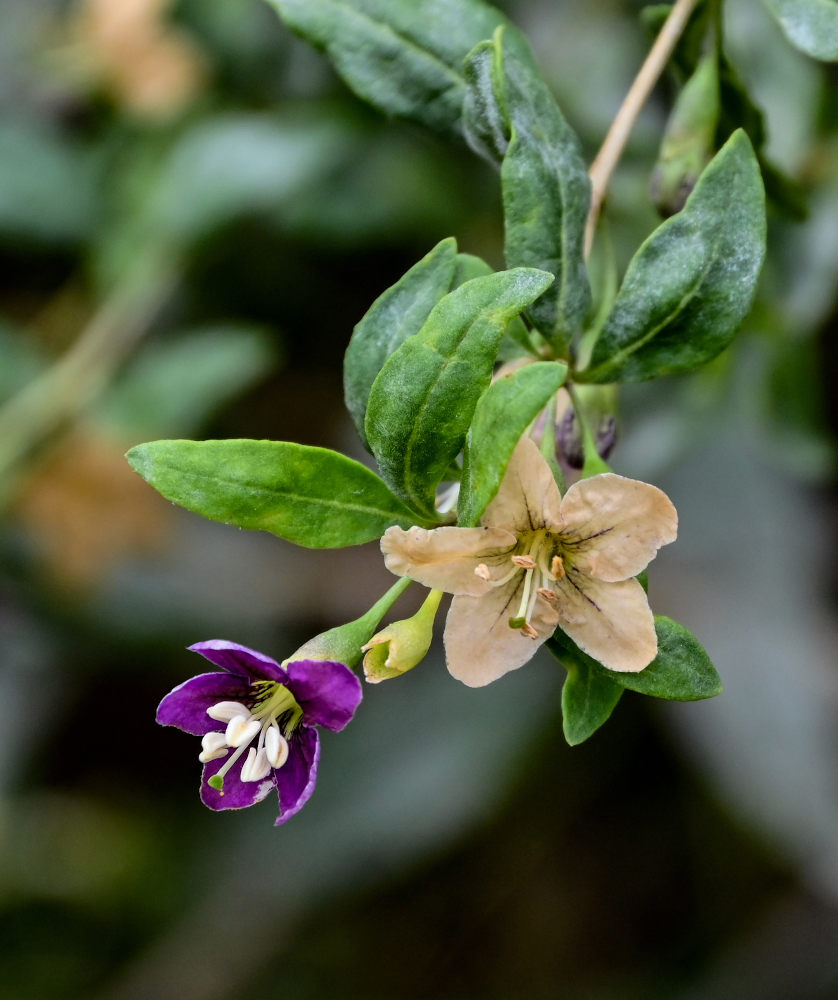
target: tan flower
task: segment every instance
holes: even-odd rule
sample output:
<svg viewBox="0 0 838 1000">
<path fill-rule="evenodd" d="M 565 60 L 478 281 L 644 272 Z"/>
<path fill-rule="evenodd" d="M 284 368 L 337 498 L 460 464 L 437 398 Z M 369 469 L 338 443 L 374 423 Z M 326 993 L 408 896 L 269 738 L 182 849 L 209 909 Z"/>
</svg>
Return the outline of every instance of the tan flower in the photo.
<svg viewBox="0 0 838 1000">
<path fill-rule="evenodd" d="M 449 672 L 471 687 L 483 686 L 529 661 L 542 643 L 560 626 L 581 649 L 610 669 L 622 672 L 639 672 L 653 660 L 658 650 L 654 622 L 643 588 L 634 578 L 654 557 L 659 547 L 676 539 L 678 515 L 668 497 L 654 486 L 608 473 L 575 482 L 562 499 L 549 467 L 532 440 L 525 438 L 516 447 L 497 495 L 483 515 L 481 528 L 444 527 L 433 529 L 390 527 L 380 542 L 387 567 L 394 573 L 455 595 L 449 612 L 444 637 Z"/>
</svg>

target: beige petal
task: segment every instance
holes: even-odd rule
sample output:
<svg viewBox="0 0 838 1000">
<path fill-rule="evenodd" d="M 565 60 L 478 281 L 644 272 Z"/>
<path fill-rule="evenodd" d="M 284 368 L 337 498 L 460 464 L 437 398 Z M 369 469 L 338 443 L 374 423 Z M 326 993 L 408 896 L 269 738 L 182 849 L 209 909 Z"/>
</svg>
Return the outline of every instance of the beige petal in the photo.
<svg viewBox="0 0 838 1000">
<path fill-rule="evenodd" d="M 558 619 L 558 612 L 539 597 L 531 623 L 538 633 L 538 638 L 531 638 L 510 627 L 508 623 L 518 610 L 523 582 L 523 573 L 510 586 L 496 588 L 482 597 L 458 596 L 454 598 L 447 618 L 444 639 L 448 669 L 452 676 L 471 687 L 482 687 L 528 662 L 555 629 Z"/>
<path fill-rule="evenodd" d="M 677 533 L 677 512 L 666 494 L 649 484 L 608 473 L 581 480 L 569 488 L 561 504 L 561 514 L 564 520 L 562 539 L 568 558 L 583 574 L 610 582 L 626 580 L 643 570 L 661 546 L 674 541 Z"/>
<path fill-rule="evenodd" d="M 530 438 L 524 437 L 519 442 L 511 458 L 497 495 L 489 505 L 481 520 L 484 525 L 503 527 L 517 534 L 546 527 L 557 528 L 560 524 L 560 510 L 561 496 L 549 466 L 536 445 Z"/>
<path fill-rule="evenodd" d="M 387 568 L 396 575 L 408 577 L 428 587 L 455 594 L 482 594 L 492 589 L 490 583 L 475 574 L 475 569 L 481 564 L 487 565 L 495 578 L 499 575 L 502 565 L 508 563 L 508 555 L 516 544 L 515 535 L 499 528 L 461 528 L 448 526 L 429 530 L 415 526 L 406 531 L 395 526 L 388 529 L 380 541 Z"/>
<path fill-rule="evenodd" d="M 583 651 L 610 669 L 619 672 L 639 672 L 653 660 L 657 653 L 657 640 L 653 618 L 643 587 L 635 580 L 608 583 L 592 579 L 571 570 L 566 577 L 552 585 L 558 593 L 558 609 L 561 627 Z"/>
</svg>

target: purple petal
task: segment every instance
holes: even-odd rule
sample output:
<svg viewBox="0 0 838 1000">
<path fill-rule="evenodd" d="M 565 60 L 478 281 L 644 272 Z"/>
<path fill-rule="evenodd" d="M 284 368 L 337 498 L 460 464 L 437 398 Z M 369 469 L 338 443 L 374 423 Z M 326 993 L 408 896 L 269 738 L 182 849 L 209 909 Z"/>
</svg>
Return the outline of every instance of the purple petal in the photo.
<svg viewBox="0 0 838 1000">
<path fill-rule="evenodd" d="M 208 779 L 217 773 L 229 759 L 229 755 L 212 761 L 204 766 L 202 775 L 200 796 L 204 804 L 211 809 L 217 811 L 246 808 L 265 798 L 274 787 L 274 782 L 270 774 L 259 782 L 241 782 L 240 777 L 242 766 L 247 756 L 246 751 L 225 776 L 223 793 L 209 786 Z"/>
<path fill-rule="evenodd" d="M 252 681 L 269 680 L 283 683 L 285 679 L 285 672 L 275 660 L 259 652 L 244 646 L 224 640 L 210 640 L 193 644 L 189 649 L 200 654 L 217 666 L 235 675 L 245 677 Z"/>
<path fill-rule="evenodd" d="M 337 732 L 344 728 L 352 718 L 362 697 L 362 686 L 356 675 L 345 664 L 329 661 L 300 660 L 288 664 L 286 685 L 302 708 L 304 721 L 308 725 L 320 725 Z"/>
<path fill-rule="evenodd" d="M 165 696 L 158 707 L 156 720 L 160 725 L 175 726 L 193 735 L 201 736 L 210 731 L 223 731 L 226 725 L 210 718 L 207 714 L 207 709 L 220 701 L 229 700 L 240 701 L 247 695 L 248 683 L 227 673 L 209 673 L 196 676 L 184 682 Z"/>
<path fill-rule="evenodd" d="M 320 742 L 318 732 L 314 729 L 303 726 L 291 737 L 288 760 L 281 768 L 273 772 L 274 781 L 279 796 L 280 814 L 274 824 L 278 826 L 283 824 L 300 810 L 310 798 L 314 790 L 320 754 Z"/>
</svg>

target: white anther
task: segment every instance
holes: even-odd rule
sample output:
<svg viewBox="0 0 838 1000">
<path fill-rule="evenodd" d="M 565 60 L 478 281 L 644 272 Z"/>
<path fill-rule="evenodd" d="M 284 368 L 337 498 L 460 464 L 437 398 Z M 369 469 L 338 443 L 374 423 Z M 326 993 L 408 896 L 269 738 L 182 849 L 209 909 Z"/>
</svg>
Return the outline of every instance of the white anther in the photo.
<svg viewBox="0 0 838 1000">
<path fill-rule="evenodd" d="M 287 740 L 280 734 L 279 730 L 276 726 L 272 726 L 266 731 L 265 738 L 265 752 L 271 767 L 275 768 L 279 768 L 286 762 L 289 752 L 289 746 Z"/>
<path fill-rule="evenodd" d="M 228 748 L 224 734 L 219 732 L 207 732 L 202 739 L 202 751 L 199 755 L 200 762 L 207 763 L 213 760 L 218 759 L 226 755 Z"/>
<path fill-rule="evenodd" d="M 237 716 L 249 716 L 249 710 L 243 704 L 233 701 L 222 701 L 212 706 L 206 710 L 206 714 L 211 718 L 215 720 L 227 723 Z"/>
<path fill-rule="evenodd" d="M 241 771 L 241 781 L 246 782 L 253 782 L 258 781 L 267 776 L 271 768 L 264 750 L 256 750 L 256 748 L 251 748 Z"/>
<path fill-rule="evenodd" d="M 534 569 L 536 565 L 535 561 L 530 555 L 518 556 L 516 555 L 511 557 L 512 562 L 517 566 L 527 569 Z"/>
<path fill-rule="evenodd" d="M 489 581 L 491 578 L 490 572 L 486 564 L 480 563 L 474 568 L 474 574 L 485 581 Z"/>
<path fill-rule="evenodd" d="M 261 722 L 249 715 L 238 715 L 231 719 L 226 729 L 225 740 L 228 746 L 235 747 L 247 745 L 257 735 L 261 728 Z"/>
</svg>

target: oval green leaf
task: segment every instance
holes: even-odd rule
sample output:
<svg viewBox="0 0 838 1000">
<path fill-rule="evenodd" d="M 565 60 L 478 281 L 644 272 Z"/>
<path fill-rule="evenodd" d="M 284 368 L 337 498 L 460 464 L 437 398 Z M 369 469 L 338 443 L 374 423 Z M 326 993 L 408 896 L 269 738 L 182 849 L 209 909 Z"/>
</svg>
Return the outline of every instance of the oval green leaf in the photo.
<svg viewBox="0 0 838 1000">
<path fill-rule="evenodd" d="M 728 345 L 750 307 L 765 252 L 765 217 L 764 192 L 757 161 L 747 136 L 741 130 L 736 132 L 702 173 L 682 212 L 663 223 L 642 245 L 631 262 L 606 324 L 595 344 L 588 369 L 575 375 L 578 382 L 642 381 L 666 374 L 690 371 L 710 361 Z"/>
<path fill-rule="evenodd" d="M 394 284 L 379 296 L 356 326 L 346 352 L 344 363 L 344 387 L 346 404 L 365 447 L 369 448 L 364 427 L 368 398 L 373 382 L 387 359 L 407 338 L 420 330 L 433 307 L 450 290 L 458 268 L 457 241 L 448 237 L 438 244 Z"/>
<path fill-rule="evenodd" d="M 564 382 L 567 374 L 567 366 L 559 362 L 538 362 L 522 368 L 493 382 L 478 401 L 466 442 L 457 522 L 462 526 L 476 526 L 486 508 L 497 492 L 515 446 L 530 424 Z"/>
<path fill-rule="evenodd" d="M 209 519 L 249 529 L 262 529 L 301 546 L 316 548 L 334 548 L 360 544 L 380 537 L 389 526 L 434 525 L 406 508 L 374 473 L 354 460 L 326 449 L 285 442 L 236 439 L 212 441 L 164 440 L 142 444 L 130 450 L 126 457 L 133 468 L 166 498 Z"/>
<path fill-rule="evenodd" d="M 497 350 L 508 323 L 541 294 L 554 278 L 539 270 L 521 268 L 470 280 L 444 297 L 432 311 L 421 331 L 408 339 L 390 356 L 373 384 L 368 403 L 365 431 L 384 478 L 396 494 L 416 509 L 433 517 L 435 490 L 463 446 L 477 400 L 490 381 Z"/>
</svg>

